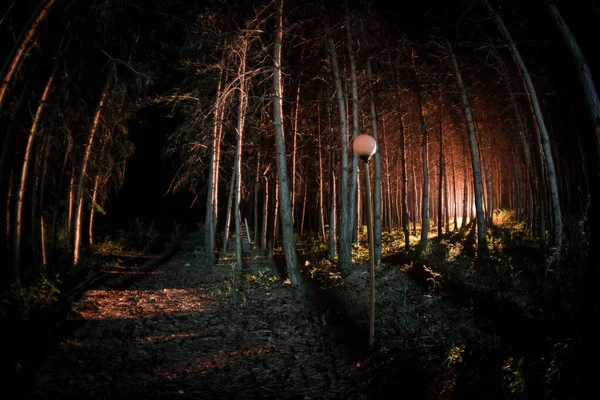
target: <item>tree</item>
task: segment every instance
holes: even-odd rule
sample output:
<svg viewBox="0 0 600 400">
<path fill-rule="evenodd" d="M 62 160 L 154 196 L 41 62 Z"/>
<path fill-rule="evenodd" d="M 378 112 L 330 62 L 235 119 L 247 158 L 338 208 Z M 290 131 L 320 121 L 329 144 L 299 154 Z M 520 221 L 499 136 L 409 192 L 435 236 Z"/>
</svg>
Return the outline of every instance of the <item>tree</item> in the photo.
<svg viewBox="0 0 600 400">
<path fill-rule="evenodd" d="M 283 122 L 283 111 L 282 107 L 283 91 L 281 78 L 282 74 L 281 69 L 282 25 L 283 0 L 276 1 L 276 27 L 274 40 L 273 61 L 273 124 L 275 128 L 276 159 L 278 183 L 280 187 L 279 194 L 279 204 L 281 216 L 281 223 L 283 239 L 283 248 L 286 261 L 288 277 L 292 286 L 297 289 L 303 289 L 303 283 L 298 264 L 294 235 L 294 229 L 290 196 L 285 155 L 285 148 Z"/>
<path fill-rule="evenodd" d="M 466 89 L 463 82 L 461 73 L 450 41 L 447 41 L 447 47 L 450 56 L 461 98 L 463 111 L 467 125 L 468 141 L 471 158 L 471 164 L 473 173 L 474 195 L 477 222 L 478 254 L 480 259 L 486 259 L 488 255 L 487 240 L 486 236 L 487 232 L 485 216 L 483 208 L 483 185 L 479 154 L 477 143 L 475 127 L 473 121 L 472 113 Z"/>
<path fill-rule="evenodd" d="M 550 186 L 550 196 L 552 203 L 552 208 L 554 225 L 553 234 L 553 240 L 556 247 L 556 258 L 560 261 L 562 250 L 562 217 L 560 203 L 558 182 L 555 167 L 554 157 L 551 149 L 550 140 L 550 136 L 546 124 L 546 120 L 542 112 L 540 102 L 533 81 L 526 65 L 512 37 L 500 16 L 487 0 L 482 0 L 492 16 L 502 34 L 506 40 L 515 61 L 520 70 L 537 125 L 539 129 L 540 137 L 547 169 L 548 179 Z"/>
</svg>

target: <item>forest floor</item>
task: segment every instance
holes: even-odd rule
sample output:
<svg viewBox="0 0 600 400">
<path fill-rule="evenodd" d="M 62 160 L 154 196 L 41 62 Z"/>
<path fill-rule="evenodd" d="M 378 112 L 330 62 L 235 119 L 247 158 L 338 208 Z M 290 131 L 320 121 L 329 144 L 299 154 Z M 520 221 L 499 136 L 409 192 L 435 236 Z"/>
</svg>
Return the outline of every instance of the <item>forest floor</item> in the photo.
<svg viewBox="0 0 600 400">
<path fill-rule="evenodd" d="M 354 273 L 342 279 L 332 263 L 300 246 L 303 271 L 310 287 L 307 297 L 297 298 L 285 278 L 281 255 L 276 255 L 273 262 L 255 253 L 248 256 L 241 280 L 236 282 L 232 276 L 234 260 L 224 256 L 214 268 L 207 267 L 198 251 L 199 242 L 188 239 L 176 256 L 163 264 L 149 268 L 147 263 L 109 263 L 104 266 L 107 278 L 74 301 L 60 331 L 44 354 L 28 394 L 29 398 L 208 399 L 342 399 L 389 398 L 394 392 L 411 399 L 472 399 L 569 398 L 571 350 L 569 332 L 564 332 L 563 323 L 547 315 L 539 297 L 520 291 L 516 283 L 498 288 L 498 272 L 508 264 L 496 258 L 492 241 L 492 278 L 473 278 L 474 263 L 470 255 L 469 235 L 434 241 L 428 253 L 418 260 L 393 247 L 376 270 L 376 347 L 367 349 L 368 295 L 368 265 L 357 256 Z M 519 249 L 523 265 L 544 265 L 544 257 L 534 260 L 536 252 Z M 500 230 L 496 239 L 504 237 L 503 257 L 510 258 L 508 232 Z M 519 285 L 531 290 L 520 274 Z M 519 268 L 512 260 L 510 268 Z"/>
</svg>

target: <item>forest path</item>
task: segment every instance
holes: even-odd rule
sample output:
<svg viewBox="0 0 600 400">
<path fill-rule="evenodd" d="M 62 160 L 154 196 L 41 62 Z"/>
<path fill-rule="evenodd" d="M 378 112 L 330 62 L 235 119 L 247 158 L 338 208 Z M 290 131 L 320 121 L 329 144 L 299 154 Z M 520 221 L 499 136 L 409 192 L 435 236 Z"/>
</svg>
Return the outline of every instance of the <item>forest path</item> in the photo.
<svg viewBox="0 0 600 400">
<path fill-rule="evenodd" d="M 237 288 L 232 282 L 232 259 L 222 259 L 215 268 L 208 268 L 189 253 L 183 253 L 153 271 L 139 272 L 133 267 L 119 266 L 119 276 L 137 276 L 126 285 L 109 280 L 83 294 L 72 306 L 66 323 L 76 326 L 59 341 L 42 363 L 31 398 L 111 398 L 130 399 L 147 398 L 218 399 L 231 398 L 328 398 L 343 397 L 349 365 L 347 348 L 336 343 L 325 318 L 308 312 L 294 301 L 292 291 L 278 277 L 272 264 L 257 256 L 249 256 L 246 277 Z"/>
</svg>

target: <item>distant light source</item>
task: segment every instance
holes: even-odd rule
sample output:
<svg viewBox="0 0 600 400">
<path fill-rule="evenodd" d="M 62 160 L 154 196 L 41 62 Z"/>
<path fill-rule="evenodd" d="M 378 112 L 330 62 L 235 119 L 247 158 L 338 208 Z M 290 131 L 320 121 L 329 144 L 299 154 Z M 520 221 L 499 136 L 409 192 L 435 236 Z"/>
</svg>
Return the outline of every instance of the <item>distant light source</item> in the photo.
<svg viewBox="0 0 600 400">
<path fill-rule="evenodd" d="M 370 277 L 369 281 L 370 291 L 369 301 L 370 305 L 369 332 L 369 347 L 373 350 L 374 344 L 375 296 L 375 274 L 374 251 L 373 206 L 371 200 L 370 178 L 368 162 L 371 157 L 377 151 L 377 144 L 375 140 L 372 136 L 366 134 L 362 134 L 353 139 L 353 151 L 360 157 L 364 164 L 364 174 L 365 192 L 368 212 L 367 219 L 369 250 Z"/>
<path fill-rule="evenodd" d="M 366 157 L 367 161 L 377 150 L 377 145 L 375 139 L 371 136 L 367 134 L 362 134 L 353 139 L 353 151 L 360 157 L 364 160 Z"/>
</svg>

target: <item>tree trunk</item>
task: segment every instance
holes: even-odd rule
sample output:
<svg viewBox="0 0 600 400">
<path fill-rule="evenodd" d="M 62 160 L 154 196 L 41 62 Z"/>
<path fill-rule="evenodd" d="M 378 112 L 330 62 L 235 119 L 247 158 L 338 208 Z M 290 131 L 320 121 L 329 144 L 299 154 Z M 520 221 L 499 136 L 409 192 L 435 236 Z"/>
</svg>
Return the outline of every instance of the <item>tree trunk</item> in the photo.
<svg viewBox="0 0 600 400">
<path fill-rule="evenodd" d="M 403 110 L 400 108 L 399 117 L 400 145 L 400 165 L 402 170 L 400 183 L 401 189 L 401 225 L 403 230 L 405 243 L 405 250 L 406 252 L 410 251 L 409 215 L 408 210 L 408 202 L 407 198 L 408 194 L 408 178 L 406 150 L 407 150 L 406 143 L 406 135 L 403 117 Z M 398 95 L 400 97 L 399 87 L 398 89 Z M 399 97 L 398 100 L 401 105 L 401 100 Z"/>
<path fill-rule="evenodd" d="M 235 185 L 234 190 L 233 215 L 235 220 L 236 256 L 237 273 L 241 273 L 243 265 L 243 251 L 242 247 L 240 211 L 241 195 L 242 167 L 242 150 L 247 100 L 246 77 L 246 60 L 248 40 L 245 36 L 242 40 L 242 47 L 240 50 L 240 62 L 238 74 L 239 82 L 238 92 L 240 97 L 238 107 L 238 121 L 236 129 L 237 141 L 236 152 Z"/>
<path fill-rule="evenodd" d="M 373 84 L 374 80 L 371 68 L 370 58 L 367 56 L 367 75 L 370 83 L 369 87 L 370 97 L 370 108 L 372 124 L 372 134 L 377 144 L 377 148 L 374 157 L 374 204 L 373 204 L 374 220 L 375 266 L 380 265 L 382 254 L 382 216 L 381 193 L 381 165 L 380 150 L 378 134 L 377 114 L 375 104 L 375 95 L 373 89 Z"/>
<path fill-rule="evenodd" d="M 39 200 L 40 219 L 39 221 L 40 225 L 40 229 L 42 258 L 42 265 L 45 266 L 48 264 L 48 256 L 47 251 L 45 230 L 46 230 L 45 222 L 44 207 L 45 204 L 46 178 L 48 163 L 48 156 L 50 151 L 51 145 L 51 138 L 49 135 L 47 138 L 46 148 L 44 154 L 44 158 L 41 175 L 40 195 Z"/>
<path fill-rule="evenodd" d="M 477 145 L 475 128 L 473 122 L 471 109 L 469 103 L 467 94 L 452 46 L 448 40 L 447 44 L 452 63 L 461 95 L 462 105 L 467 125 L 469 147 L 471 156 L 471 160 L 473 175 L 475 204 L 477 221 L 478 247 L 478 254 L 481 259 L 486 259 L 488 251 L 487 247 L 486 224 L 483 208 L 483 187 L 482 176 Z"/>
<path fill-rule="evenodd" d="M 453 230 L 455 233 L 458 229 L 458 223 L 457 218 L 458 212 L 457 201 L 456 180 L 456 175 L 454 157 L 451 157 L 452 163 L 452 178 L 453 194 L 454 216 L 454 225 Z"/>
<path fill-rule="evenodd" d="M 329 231 L 329 258 L 332 259 L 334 258 L 337 250 L 336 235 L 337 228 L 336 227 L 337 216 L 336 209 L 336 191 L 335 174 L 333 170 L 331 172 L 331 186 L 330 190 L 331 194 L 330 224 Z"/>
<path fill-rule="evenodd" d="M 556 258 L 560 260 L 562 252 L 562 218 L 557 177 L 555 167 L 554 158 L 552 153 L 549 133 L 547 129 L 545 119 L 543 115 L 537 93 L 530 75 L 523 59 L 502 19 L 492 7 L 487 0 L 482 0 L 489 10 L 492 16 L 506 40 L 511 50 L 511 52 L 519 68 L 526 87 L 529 100 L 534 111 L 534 115 L 540 132 L 541 140 L 544 152 L 550 187 L 550 196 L 552 203 L 552 213 L 554 222 L 553 237 L 553 241 L 557 251 Z M 595 125 L 598 125 L 598 120 Z"/>
<path fill-rule="evenodd" d="M 465 157 L 463 161 L 463 213 L 460 230 L 462 231 L 466 227 L 468 220 L 468 193 L 469 189 L 468 182 L 469 180 L 467 168 L 467 156 L 465 152 Z"/>
<path fill-rule="evenodd" d="M 560 33 L 567 47 L 571 53 L 574 61 L 577 67 L 578 77 L 583 87 L 584 99 L 592 120 L 594 130 L 597 158 L 600 162 L 600 99 L 592 77 L 591 70 L 580 48 L 571 31 L 556 6 L 552 0 L 547 0 L 546 4 L 550 12 L 553 22 Z M 596 170 L 598 174 L 595 179 L 600 179 L 600 165 Z"/>
<path fill-rule="evenodd" d="M 353 49 L 352 28 L 349 11 L 348 2 L 345 2 L 346 14 L 346 22 L 347 42 L 348 54 L 350 65 L 350 73 L 352 93 L 352 137 L 355 138 L 359 135 L 359 111 L 358 90 L 356 70 L 356 66 Z M 346 228 L 349 232 L 348 234 L 351 238 L 353 219 L 357 211 L 357 194 L 359 186 L 358 165 L 358 156 L 352 151 L 352 162 L 351 181 L 349 199 L 349 215 L 351 216 L 348 220 L 348 225 Z"/>
<path fill-rule="evenodd" d="M 213 115 L 213 131 L 211 155 L 209 174 L 209 178 L 207 186 L 207 193 L 206 208 L 204 230 L 204 244 L 206 260 L 210 267 L 215 265 L 215 245 L 216 223 L 216 189 L 218 185 L 217 172 L 219 168 L 218 159 L 218 154 L 220 146 L 220 131 L 222 108 L 222 98 L 223 70 L 221 69 L 219 75 L 219 80 L 217 90 Z"/>
<path fill-rule="evenodd" d="M 295 243 L 291 201 L 289 195 L 289 188 L 285 152 L 285 139 L 283 125 L 283 113 L 282 104 L 283 94 L 281 64 L 282 26 L 283 0 L 277 0 L 276 30 L 274 40 L 273 65 L 274 69 L 273 80 L 274 99 L 273 100 L 273 124 L 275 128 L 276 158 L 278 181 L 281 188 L 279 195 L 280 199 L 281 215 L 281 222 L 283 238 L 283 248 L 286 261 L 288 277 L 293 288 L 299 289 L 303 289 L 303 283 L 298 263 Z"/>
<path fill-rule="evenodd" d="M 318 120 L 317 124 L 318 136 L 319 173 L 318 180 L 318 185 L 319 194 L 318 192 L 319 202 L 318 206 L 319 210 L 318 213 L 319 231 L 322 239 L 324 241 L 326 237 L 325 234 L 325 223 L 324 200 L 324 192 L 323 188 L 324 184 L 323 169 L 323 160 L 321 138 L 320 108 L 320 102 L 317 105 L 317 116 Z"/>
<path fill-rule="evenodd" d="M 267 247 L 267 235 L 268 219 L 269 189 L 269 182 L 265 172 L 263 176 L 265 183 L 265 195 L 263 207 L 263 216 L 262 233 L 261 246 L 261 250 L 265 251 Z"/>
<path fill-rule="evenodd" d="M 421 210 L 421 235 L 419 248 L 419 252 L 422 254 L 425 250 L 428 243 L 429 221 L 429 182 L 428 159 L 428 135 L 423 112 L 421 95 L 418 90 L 416 93 L 417 104 L 420 126 L 422 137 L 422 153 L 423 181 Z"/>
<path fill-rule="evenodd" d="M 325 24 L 328 45 L 337 94 L 341 132 L 341 157 L 340 190 L 341 220 L 340 224 L 339 255 L 340 269 L 345 276 L 351 273 L 354 269 L 352 265 L 351 250 L 351 228 L 354 214 L 349 207 L 348 184 L 348 151 L 349 147 L 348 140 L 348 125 L 346 111 L 346 101 L 339 68 L 337 55 L 333 40 L 329 31 L 329 27 Z"/>
<path fill-rule="evenodd" d="M 33 143 L 38 132 L 38 128 L 40 123 L 40 117 L 46 106 L 49 95 L 59 64 L 57 63 L 47 82 L 29 132 L 21 173 L 20 187 L 17 193 L 17 198 L 15 220 L 14 249 L 14 271 L 17 282 L 20 282 L 21 247 L 22 236 L 24 198 L 27 183 L 29 166 L 32 158 Z"/>
<path fill-rule="evenodd" d="M 11 236 L 11 232 L 13 228 L 11 218 L 11 211 L 13 176 L 14 166 L 12 162 L 12 155 L 14 154 L 15 138 L 17 132 L 18 124 L 17 116 L 19 111 L 25 102 L 26 96 L 29 92 L 29 80 L 25 85 L 13 110 L 10 117 L 10 122 L 7 129 L 3 143 L 0 159 L 0 198 L 6 198 L 6 219 L 2 222 L 5 224 L 3 230 L 6 234 L 5 236 L 6 252 L 10 251 Z M 10 174 L 6 176 L 5 171 L 10 171 Z M 7 161 L 11 159 L 10 163 Z M 6 186 L 4 185 L 8 181 Z"/>
<path fill-rule="evenodd" d="M 228 198 L 228 202 L 226 214 L 226 218 L 224 230 L 224 240 L 221 254 L 224 255 L 227 253 L 229 244 L 232 213 L 232 211 L 236 181 L 237 162 L 237 158 L 235 158 L 230 183 L 230 188 Z"/>
<path fill-rule="evenodd" d="M 438 197 L 437 201 L 438 207 L 437 211 L 438 215 L 437 220 L 437 231 L 438 237 L 442 237 L 443 213 L 443 182 L 444 170 L 443 147 L 443 105 L 440 100 L 440 119 L 439 132 L 440 136 L 439 149 L 438 172 Z"/>
<path fill-rule="evenodd" d="M 254 224 L 253 228 L 254 230 L 254 234 L 253 241 L 256 246 L 258 246 L 259 240 L 259 228 L 258 230 L 259 222 L 258 214 L 259 206 L 259 196 L 260 174 L 260 166 L 260 160 L 261 162 L 260 155 L 261 157 L 260 150 L 257 155 L 257 165 L 255 177 L 254 198 Z"/>
<path fill-rule="evenodd" d="M 46 18 L 55 0 L 47 0 L 45 3 L 41 3 L 35 11 L 17 40 L 15 45 L 5 63 L 0 73 L 0 112 L 3 108 L 3 104 L 7 94 L 8 88 L 19 68 L 20 63 L 26 52 L 28 45 L 37 31 L 38 27 Z"/>
<path fill-rule="evenodd" d="M 445 222 L 445 226 L 446 234 L 449 234 L 450 230 L 449 223 L 450 217 L 449 219 L 450 214 L 449 209 L 448 183 L 448 172 L 444 162 L 444 173 L 443 177 L 444 183 L 444 208 Z"/>
<path fill-rule="evenodd" d="M 74 236 L 73 259 L 73 265 L 77 265 L 80 258 L 80 248 L 82 221 L 83 199 L 84 201 L 84 184 L 89 160 L 91 153 L 94 140 L 98 126 L 101 114 L 106 103 L 111 75 L 109 74 L 107 77 L 105 85 L 95 115 L 82 161 L 81 166 L 81 171 L 79 178 L 75 208 Z"/>
<path fill-rule="evenodd" d="M 295 213 L 296 191 L 296 167 L 297 145 L 298 117 L 300 105 L 301 81 L 302 73 L 300 72 L 296 95 L 296 105 L 294 113 L 292 139 L 293 146 L 292 151 L 292 173 L 291 196 L 291 205 L 292 223 L 296 222 L 295 221 Z"/>
</svg>

